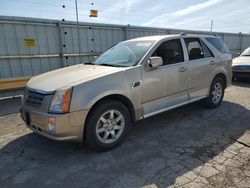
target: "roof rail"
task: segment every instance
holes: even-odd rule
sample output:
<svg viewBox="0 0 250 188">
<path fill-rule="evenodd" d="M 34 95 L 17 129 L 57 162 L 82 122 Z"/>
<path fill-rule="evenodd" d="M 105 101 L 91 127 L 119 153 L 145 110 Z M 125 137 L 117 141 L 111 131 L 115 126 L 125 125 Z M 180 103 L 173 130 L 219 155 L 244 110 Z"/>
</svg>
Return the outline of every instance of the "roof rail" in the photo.
<svg viewBox="0 0 250 188">
<path fill-rule="evenodd" d="M 182 32 L 178 35 L 183 36 L 188 35 L 184 32 Z"/>
</svg>

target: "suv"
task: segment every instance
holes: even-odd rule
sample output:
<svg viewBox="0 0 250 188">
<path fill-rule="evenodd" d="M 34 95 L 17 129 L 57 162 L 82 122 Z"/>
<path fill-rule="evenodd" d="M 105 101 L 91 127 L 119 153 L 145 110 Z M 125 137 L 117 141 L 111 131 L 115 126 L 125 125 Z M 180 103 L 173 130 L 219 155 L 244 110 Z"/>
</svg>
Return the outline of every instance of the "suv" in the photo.
<svg viewBox="0 0 250 188">
<path fill-rule="evenodd" d="M 90 147 L 102 151 L 111 149 L 117 146 L 124 140 L 132 121 L 137 121 L 189 103 L 203 99 L 208 107 L 214 108 L 220 105 L 224 95 L 224 90 L 230 83 L 232 79 L 232 57 L 227 47 L 219 37 L 181 34 L 179 35 L 155 36 L 139 38 L 121 42 L 109 49 L 99 57 L 90 62 L 56 70 L 34 77 L 29 81 L 23 99 L 23 106 L 21 110 L 22 118 L 30 129 L 46 137 L 57 140 L 85 141 Z"/>
</svg>

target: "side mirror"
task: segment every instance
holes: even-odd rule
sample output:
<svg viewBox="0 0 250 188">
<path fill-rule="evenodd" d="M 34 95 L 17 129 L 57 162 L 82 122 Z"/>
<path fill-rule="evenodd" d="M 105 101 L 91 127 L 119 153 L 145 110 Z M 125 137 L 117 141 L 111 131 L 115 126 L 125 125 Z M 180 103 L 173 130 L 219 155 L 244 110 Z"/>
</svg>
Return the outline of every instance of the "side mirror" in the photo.
<svg viewBox="0 0 250 188">
<path fill-rule="evenodd" d="M 148 61 L 148 65 L 150 69 L 154 69 L 162 65 L 163 63 L 163 61 L 161 57 L 150 57 L 150 59 Z"/>
<path fill-rule="evenodd" d="M 238 51 L 237 56 L 240 56 L 241 53 L 239 52 Z"/>
</svg>

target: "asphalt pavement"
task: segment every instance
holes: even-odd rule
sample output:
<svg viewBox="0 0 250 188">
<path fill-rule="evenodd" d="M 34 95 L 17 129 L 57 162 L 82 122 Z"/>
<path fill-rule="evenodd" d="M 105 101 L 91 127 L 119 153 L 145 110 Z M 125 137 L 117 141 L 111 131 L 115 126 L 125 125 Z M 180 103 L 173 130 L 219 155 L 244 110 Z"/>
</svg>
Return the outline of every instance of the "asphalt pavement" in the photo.
<svg viewBox="0 0 250 188">
<path fill-rule="evenodd" d="M 222 105 L 216 109 L 207 109 L 199 102 L 175 109 L 135 123 L 125 141 L 119 148 L 103 153 L 96 152 L 79 143 L 53 141 L 36 134 L 27 129 L 17 112 L 20 106 L 20 99 L 11 99 L 0 101 L 0 187 L 74 187 L 175 187 L 250 187 L 250 82 L 237 82 L 227 89 Z"/>
</svg>

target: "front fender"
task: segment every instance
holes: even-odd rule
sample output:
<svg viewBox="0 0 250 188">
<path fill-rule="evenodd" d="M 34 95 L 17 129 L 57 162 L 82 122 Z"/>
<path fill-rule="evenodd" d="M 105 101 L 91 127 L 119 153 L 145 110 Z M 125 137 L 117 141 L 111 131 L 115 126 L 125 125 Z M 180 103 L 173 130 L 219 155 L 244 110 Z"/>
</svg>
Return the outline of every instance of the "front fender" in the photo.
<svg viewBox="0 0 250 188">
<path fill-rule="evenodd" d="M 140 73 L 137 68 L 133 68 L 127 70 L 115 73 L 108 75 L 95 79 L 89 81 L 78 85 L 74 87 L 71 103 L 71 111 L 75 111 L 84 110 L 90 109 L 96 102 L 107 96 L 117 94 L 115 95 L 120 95 L 124 96 L 130 100 L 133 105 L 135 109 L 140 108 L 140 94 L 141 92 L 140 87 L 136 88 L 131 87 L 133 82 L 140 80 Z"/>
</svg>

